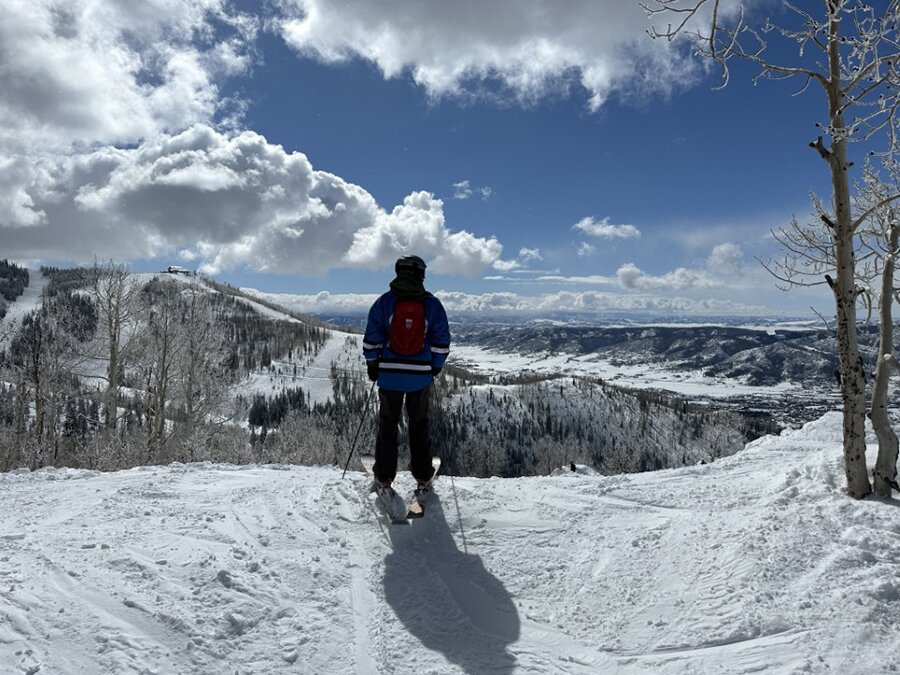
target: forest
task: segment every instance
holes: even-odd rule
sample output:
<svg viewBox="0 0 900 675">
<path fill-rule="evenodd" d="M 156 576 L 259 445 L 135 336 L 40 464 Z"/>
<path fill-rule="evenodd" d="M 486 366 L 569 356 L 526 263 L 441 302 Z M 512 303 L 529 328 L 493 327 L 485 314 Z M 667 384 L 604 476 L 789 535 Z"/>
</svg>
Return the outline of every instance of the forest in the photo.
<svg viewBox="0 0 900 675">
<path fill-rule="evenodd" d="M 5 259 L 0 261 L 0 320 L 6 315 L 8 304 L 14 301 L 22 294 L 29 283 L 29 275 L 28 270 Z"/>
<path fill-rule="evenodd" d="M 48 279 L 39 309 L 27 316 L 0 355 L 0 468 L 66 466 L 111 470 L 146 464 L 206 460 L 251 462 L 247 434 L 240 429 L 245 416 L 231 395 L 231 387 L 254 369 L 266 368 L 273 353 L 314 353 L 327 337 L 322 326 L 263 318 L 235 293 L 213 292 L 206 286 L 157 275 L 145 280 L 114 264 L 72 269 L 42 268 Z"/>
</svg>

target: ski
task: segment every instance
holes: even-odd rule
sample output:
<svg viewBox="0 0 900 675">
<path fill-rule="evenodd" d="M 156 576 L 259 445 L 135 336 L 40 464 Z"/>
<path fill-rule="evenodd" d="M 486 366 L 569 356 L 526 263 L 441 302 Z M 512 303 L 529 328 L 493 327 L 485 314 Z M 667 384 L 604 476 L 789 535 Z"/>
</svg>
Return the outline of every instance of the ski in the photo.
<svg viewBox="0 0 900 675">
<path fill-rule="evenodd" d="M 409 505 L 406 516 L 407 519 L 415 519 L 424 517 L 426 507 L 432 491 L 433 482 L 437 477 L 441 464 L 441 459 L 438 457 L 432 457 L 432 465 L 434 472 L 431 478 L 425 486 L 427 490 L 424 496 L 414 493 L 414 496 Z"/>
<path fill-rule="evenodd" d="M 374 492 L 378 500 L 385 515 L 391 524 L 409 524 L 406 517 L 407 505 L 391 486 L 377 490 L 374 486 L 370 492 Z M 366 473 L 374 482 L 375 478 L 373 470 L 375 459 L 372 455 L 363 455 L 359 458 Z"/>
</svg>

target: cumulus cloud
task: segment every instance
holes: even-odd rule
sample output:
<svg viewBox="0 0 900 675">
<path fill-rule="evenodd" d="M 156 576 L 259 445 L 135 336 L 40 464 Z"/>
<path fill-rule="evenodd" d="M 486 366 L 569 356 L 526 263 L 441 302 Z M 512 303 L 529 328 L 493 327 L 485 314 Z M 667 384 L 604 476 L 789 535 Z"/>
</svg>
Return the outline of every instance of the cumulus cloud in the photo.
<svg viewBox="0 0 900 675">
<path fill-rule="evenodd" d="M 370 266 L 413 252 L 426 258 L 434 257 L 428 266 L 438 273 L 473 276 L 499 259 L 503 246 L 494 238 L 481 238 L 465 231 L 451 232 L 445 227 L 443 202 L 430 193 L 422 191 L 409 194 L 402 204 L 395 207 L 391 213 L 380 213 L 367 225 L 354 232 L 352 244 L 344 257 L 346 262 L 357 265 Z"/>
<path fill-rule="evenodd" d="M 479 195 L 482 200 L 487 200 L 492 196 L 493 192 L 492 188 L 487 186 L 481 187 L 472 187 L 470 180 L 463 180 L 453 184 L 454 192 L 453 199 L 458 200 L 465 200 L 470 198 L 475 194 Z"/>
<path fill-rule="evenodd" d="M 626 263 L 619 267 L 616 274 L 620 286 L 626 290 L 647 291 L 681 291 L 691 289 L 705 289 L 736 288 L 740 287 L 747 272 L 743 265 L 742 252 L 738 245 L 731 243 L 723 243 L 714 247 L 702 268 L 690 268 L 680 267 L 671 272 L 660 275 L 652 275 L 645 272 L 633 263 Z"/>
<path fill-rule="evenodd" d="M 543 275 L 538 277 L 533 281 L 540 282 L 548 282 L 570 284 L 601 285 L 613 285 L 617 283 L 617 278 L 600 275 L 573 275 L 567 276 L 555 274 Z"/>
<path fill-rule="evenodd" d="M 436 272 L 476 274 L 501 257 L 501 243 L 445 227 L 442 202 L 426 191 L 413 193 L 389 213 L 379 206 L 367 191 L 332 174 L 315 169 L 303 153 L 287 153 L 255 132 L 225 133 L 201 124 L 177 134 L 162 135 L 133 149 L 105 148 L 55 159 L 46 157 L 33 164 L 0 164 L 0 184 L 7 188 L 0 203 L 0 227 L 6 252 L 20 256 L 88 260 L 97 255 L 128 259 L 179 250 L 183 259 L 201 260 L 201 269 L 211 273 L 241 265 L 272 272 L 315 274 L 341 266 L 386 267 L 399 255 L 415 252 L 434 261 L 429 264 Z"/>
<path fill-rule="evenodd" d="M 502 313 L 513 315 L 520 314 L 633 312 L 711 315 L 739 314 L 743 316 L 772 314 L 770 308 L 717 299 L 692 299 L 680 297 L 662 297 L 654 295 L 621 294 L 592 291 L 566 291 L 536 295 L 522 295 L 511 292 L 494 292 L 475 294 L 453 291 L 438 290 L 434 294 L 440 298 L 449 313 L 495 314 Z M 326 292 L 306 295 L 270 294 L 244 289 L 298 312 L 319 314 L 352 312 L 363 313 L 367 311 L 378 294 L 330 294 Z"/>
<path fill-rule="evenodd" d="M 519 252 L 519 258 L 525 263 L 536 261 L 543 261 L 543 258 L 541 254 L 540 249 L 536 248 L 531 249 L 523 247 Z"/>
<path fill-rule="evenodd" d="M 681 267 L 671 272 L 657 276 L 647 274 L 632 263 L 626 263 L 619 268 L 616 273 L 619 284 L 624 288 L 629 290 L 652 291 L 678 291 L 697 288 L 721 288 L 725 286 L 722 280 L 714 277 L 706 271 Z"/>
<path fill-rule="evenodd" d="M 351 0 L 339 3 L 322 0 L 283 0 L 279 5 L 283 14 L 276 24 L 286 42 L 303 55 L 332 63 L 359 57 L 375 63 L 387 79 L 409 75 L 433 97 L 478 93 L 485 81 L 495 82 L 520 101 L 529 102 L 551 93 L 567 92 L 575 84 L 587 91 L 590 109 L 597 110 L 615 90 L 628 94 L 671 91 L 695 81 L 699 64 L 664 40 L 651 40 L 646 37 L 647 18 L 637 3 L 623 3 L 616 0 L 568 0 L 563 7 L 553 0 L 521 0 L 512 11 L 503 3 L 462 0 L 447 3 L 440 0 L 385 3 L 374 0 Z"/>
<path fill-rule="evenodd" d="M 734 243 L 726 242 L 715 246 L 707 259 L 706 266 L 708 270 L 721 276 L 731 275 L 740 272 L 743 261 L 743 253 L 740 247 Z"/>
<path fill-rule="evenodd" d="M 252 131 L 236 131 L 243 102 L 222 98 L 222 82 L 252 69 L 257 32 L 263 23 L 273 26 L 297 51 L 329 63 L 359 57 L 375 62 L 387 78 L 408 74 L 434 96 L 502 89 L 522 101 L 583 86 L 596 110 L 612 92 L 659 91 L 691 82 L 696 68 L 662 41 L 646 40 L 644 13 L 611 0 L 572 0 L 562 12 L 552 0 L 523 0 L 512 14 L 496 2 L 404 2 L 293 0 L 265 3 L 258 17 L 241 11 L 229 0 L 68 0 L 13 0 L 0 16 L 0 235 L 5 254 L 27 259 L 91 259 L 96 256 L 124 259 L 174 254 L 210 273 L 241 265 L 276 272 L 313 274 L 337 267 L 385 267 L 397 256 L 414 252 L 427 258 L 431 271 L 472 276 L 488 268 L 518 273 L 542 256 L 538 250 L 522 248 L 515 260 L 503 261 L 500 241 L 446 226 L 443 202 L 429 192 L 412 192 L 399 205 L 384 208 L 362 187 L 315 168 L 304 154 L 286 151 Z M 630 239 L 641 234 L 634 226 L 585 219 L 576 226 L 589 236 Z M 454 196 L 490 198 L 493 190 L 464 180 L 454 185 Z M 717 254 L 725 264 L 730 254 L 724 249 Z"/>
<path fill-rule="evenodd" d="M 26 185 L 33 175 L 33 170 L 29 162 L 23 157 L 4 159 L 0 156 L 0 223 L 9 223 L 9 227 L 27 227 L 39 224 L 45 217 L 44 212 L 37 208 L 34 199 L 26 189 Z"/>
<path fill-rule="evenodd" d="M 597 250 L 595 246 L 590 244 L 586 242 L 581 242 L 577 250 L 577 255 L 580 257 L 587 257 L 594 254 Z"/>
<path fill-rule="evenodd" d="M 241 265 L 275 272 L 317 274 L 338 266 L 376 267 L 389 265 L 396 255 L 414 252 L 428 258 L 433 271 L 474 275 L 500 258 L 502 247 L 497 240 L 447 228 L 442 203 L 429 193 L 414 193 L 388 212 L 363 188 L 314 167 L 303 153 L 288 153 L 252 131 L 231 131 L 239 120 L 243 102 L 222 98 L 221 85 L 228 77 L 248 73 L 255 61 L 255 37 L 271 6 L 264 6 L 257 17 L 240 11 L 228 0 L 145 0 L 137 3 L 111 0 L 13 2 L 0 16 L 0 220 L 3 254 L 32 259 L 88 260 L 100 255 L 124 260 L 173 254 L 211 273 Z"/>
<path fill-rule="evenodd" d="M 661 313 L 716 314 L 736 313 L 745 315 L 770 313 L 769 308 L 748 305 L 731 301 L 711 299 L 693 299 L 678 297 L 662 297 L 651 295 L 627 295 L 594 291 L 564 291 L 531 296 L 525 296 L 508 292 L 476 294 L 437 291 L 436 295 L 440 298 L 449 312 L 463 312 L 482 313 L 503 312 L 527 314 L 564 313 L 638 312 Z"/>
<path fill-rule="evenodd" d="M 616 239 L 624 239 L 639 238 L 641 234 L 639 230 L 634 225 L 628 224 L 611 224 L 608 217 L 598 221 L 592 217 L 585 217 L 572 227 L 590 236 L 609 240 Z"/>
<path fill-rule="evenodd" d="M 727 300 L 713 299 L 695 299 L 680 297 L 662 297 L 655 295 L 624 294 L 595 291 L 565 291 L 529 296 L 508 292 L 473 294 L 459 292 L 437 291 L 437 295 L 450 313 L 457 312 L 486 313 L 504 312 L 516 314 L 577 313 L 634 312 L 709 315 L 739 314 L 743 316 L 772 314 L 770 308 Z"/>
<path fill-rule="evenodd" d="M 343 294 L 323 291 L 313 294 L 296 294 L 268 293 L 249 288 L 241 288 L 242 291 L 294 311 L 309 314 L 336 313 L 362 313 L 367 312 L 381 293 Z"/>
<path fill-rule="evenodd" d="M 519 250 L 518 258 L 514 260 L 503 260 L 499 259 L 493 262 L 493 269 L 503 272 L 509 272 L 516 271 L 520 273 L 528 272 L 527 267 L 530 263 L 544 260 L 538 248 L 531 249 L 524 247 Z M 500 278 L 498 277 L 486 277 L 486 279 L 493 280 Z"/>
<path fill-rule="evenodd" d="M 113 0 L 34 0 L 5 3 L 0 20 L 0 150 L 11 153 L 110 143 L 133 143 L 167 130 L 177 131 L 212 118 L 225 104 L 218 91 L 220 79 L 249 69 L 259 20 L 236 10 L 228 0 L 144 0 L 140 2 L 120 2 Z"/>
<path fill-rule="evenodd" d="M 464 180 L 453 184 L 454 190 L 453 198 L 457 200 L 464 200 L 470 198 L 472 195 L 472 188 L 469 180 Z"/>
<path fill-rule="evenodd" d="M 510 272 L 517 269 L 521 266 L 520 262 L 516 260 L 496 260 L 493 264 L 494 269 L 501 272 Z M 485 277 L 485 279 L 494 280 L 501 278 L 502 277 L 491 276 L 493 277 Z"/>
</svg>

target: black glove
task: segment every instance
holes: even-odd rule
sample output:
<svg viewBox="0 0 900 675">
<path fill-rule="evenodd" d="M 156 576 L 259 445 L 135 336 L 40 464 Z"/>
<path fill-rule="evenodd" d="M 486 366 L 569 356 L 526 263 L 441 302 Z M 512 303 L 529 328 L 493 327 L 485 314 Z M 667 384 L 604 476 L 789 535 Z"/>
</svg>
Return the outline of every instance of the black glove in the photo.
<svg viewBox="0 0 900 675">
<path fill-rule="evenodd" d="M 366 362 L 367 370 L 368 377 L 370 381 L 375 382 L 377 381 L 379 372 L 379 363 L 377 359 L 373 359 Z"/>
<path fill-rule="evenodd" d="M 439 367 L 432 366 L 431 371 L 432 376 L 436 378 L 440 373 L 442 369 L 443 368 Z"/>
</svg>

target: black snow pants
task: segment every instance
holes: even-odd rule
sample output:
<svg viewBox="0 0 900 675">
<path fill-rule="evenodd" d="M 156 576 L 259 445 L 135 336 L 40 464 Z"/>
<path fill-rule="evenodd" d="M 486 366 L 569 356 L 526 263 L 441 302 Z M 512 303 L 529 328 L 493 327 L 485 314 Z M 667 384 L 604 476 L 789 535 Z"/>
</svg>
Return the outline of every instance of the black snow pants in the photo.
<svg viewBox="0 0 900 675">
<path fill-rule="evenodd" d="M 431 478 L 433 471 L 431 463 L 431 442 L 429 424 L 430 387 L 419 391 L 409 392 L 396 391 L 379 388 L 379 423 L 376 441 L 374 475 L 383 482 L 391 482 L 396 478 L 398 461 L 398 427 L 402 414 L 404 398 L 408 421 L 410 450 L 410 470 L 415 480 L 424 482 Z"/>
</svg>

